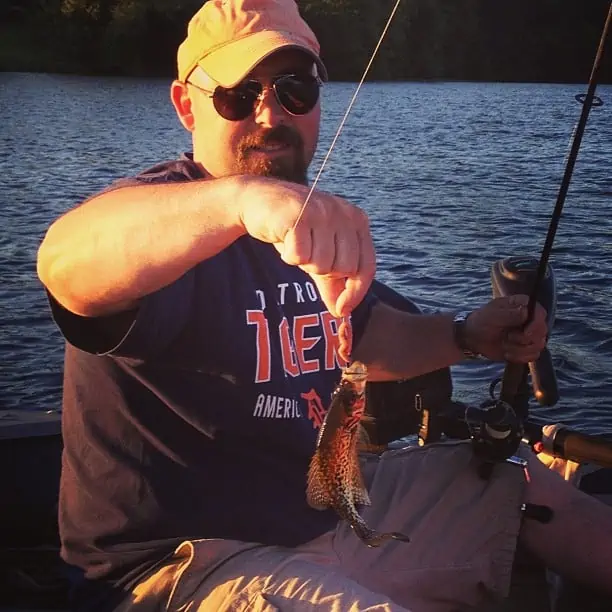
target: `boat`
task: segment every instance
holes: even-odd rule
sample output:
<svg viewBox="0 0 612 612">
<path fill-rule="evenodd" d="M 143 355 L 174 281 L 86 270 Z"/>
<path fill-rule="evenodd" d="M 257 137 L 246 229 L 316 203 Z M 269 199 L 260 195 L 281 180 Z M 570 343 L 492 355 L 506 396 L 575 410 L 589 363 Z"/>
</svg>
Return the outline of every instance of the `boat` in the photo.
<svg viewBox="0 0 612 612">
<path fill-rule="evenodd" d="M 42 411 L 0 411 L 0 462 L 6 467 L 0 474 L 0 612 L 68 610 L 69 570 L 60 558 L 57 513 L 62 446 L 61 410 Z M 474 429 L 465 423 L 466 406 L 454 401 L 450 368 L 446 368 L 407 381 L 367 383 L 367 403 L 372 423 L 368 431 L 372 448 L 379 452 L 387 448 L 410 443 L 410 438 L 420 445 L 444 438 L 474 438 Z M 519 548 L 516 556 L 510 598 L 486 611 L 557 612 L 610 612 L 612 605 L 609 597 L 557 577 Z M 577 484 L 580 488 L 612 505 L 612 468 L 586 463 Z M 417 304 L 376 280 L 373 287 L 379 298 L 395 307 L 415 313 L 421 312 Z M 592 444 L 601 444 L 607 457 L 612 455 L 612 442 L 593 438 Z M 543 427 L 533 425 L 525 430 L 533 439 Z M 473 413 L 486 420 L 487 410 L 480 407 Z M 504 260 L 506 266 L 519 263 L 525 268 L 524 258 L 516 261 Z M 578 433 L 590 444 L 592 438 Z"/>
</svg>

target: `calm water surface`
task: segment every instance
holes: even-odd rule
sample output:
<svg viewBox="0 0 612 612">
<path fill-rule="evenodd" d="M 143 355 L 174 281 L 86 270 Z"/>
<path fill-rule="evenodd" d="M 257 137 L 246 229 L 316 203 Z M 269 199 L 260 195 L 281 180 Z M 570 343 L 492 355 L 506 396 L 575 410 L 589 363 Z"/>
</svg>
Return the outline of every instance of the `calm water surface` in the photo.
<svg viewBox="0 0 612 612">
<path fill-rule="evenodd" d="M 561 180 L 570 139 L 582 107 L 573 98 L 587 88 L 577 85 L 434 83 L 370 84 L 365 85 L 322 179 L 321 187 L 352 199 L 368 211 L 377 244 L 379 277 L 426 309 L 474 307 L 491 297 L 490 268 L 496 260 L 511 255 L 540 253 Z M 26 74 L 0 74 L 0 175 L 2 179 L 0 249 L 0 409 L 52 410 L 60 407 L 63 341 L 50 320 L 44 293 L 35 275 L 35 251 L 50 221 L 121 175 L 132 174 L 190 148 L 190 140 L 179 124 L 169 102 L 167 81 Z M 597 91 L 607 104 L 591 112 L 551 259 L 558 280 L 558 310 L 550 345 L 557 369 L 561 398 L 556 407 L 534 411 L 542 419 L 560 420 L 591 432 L 612 432 L 612 172 L 612 86 L 602 86 Z M 454 367 L 455 397 L 474 403 L 485 399 L 490 380 L 502 371 L 499 364 L 477 363 Z M 323 92 L 324 117 L 321 144 L 313 168 L 317 169 L 354 90 L 354 84 L 332 83 Z"/>
</svg>

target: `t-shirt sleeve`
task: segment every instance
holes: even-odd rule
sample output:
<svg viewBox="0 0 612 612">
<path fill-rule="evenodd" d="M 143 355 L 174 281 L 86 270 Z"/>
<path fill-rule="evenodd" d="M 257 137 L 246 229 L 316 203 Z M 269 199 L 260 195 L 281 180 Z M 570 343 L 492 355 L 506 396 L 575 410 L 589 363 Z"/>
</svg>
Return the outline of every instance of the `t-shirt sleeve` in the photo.
<svg viewBox="0 0 612 612">
<path fill-rule="evenodd" d="M 356 347 L 363 336 L 371 315 L 374 305 L 379 301 L 374 292 L 370 289 L 362 301 L 354 310 L 351 315 L 351 323 L 353 334 L 353 349 Z"/>
<path fill-rule="evenodd" d="M 193 273 L 190 271 L 171 284 L 143 298 L 138 307 L 132 310 L 102 317 L 85 317 L 74 314 L 63 307 L 48 293 L 53 318 L 67 341 L 74 346 L 88 353 L 140 359 L 151 358 L 163 351 L 183 329 L 185 322 L 190 319 L 193 289 Z"/>
<path fill-rule="evenodd" d="M 189 311 L 193 289 L 193 274 L 188 272 L 172 284 L 142 299 L 138 307 L 129 311 L 101 317 L 83 317 L 68 311 L 47 291 L 53 318 L 67 341 L 74 346 L 84 351 L 95 354 L 139 358 L 149 358 L 162 351 L 177 335 L 190 315 Z M 123 188 L 140 185 L 182 182 L 205 178 L 192 161 L 181 159 L 158 164 L 133 177 L 120 178 L 96 195 Z"/>
</svg>

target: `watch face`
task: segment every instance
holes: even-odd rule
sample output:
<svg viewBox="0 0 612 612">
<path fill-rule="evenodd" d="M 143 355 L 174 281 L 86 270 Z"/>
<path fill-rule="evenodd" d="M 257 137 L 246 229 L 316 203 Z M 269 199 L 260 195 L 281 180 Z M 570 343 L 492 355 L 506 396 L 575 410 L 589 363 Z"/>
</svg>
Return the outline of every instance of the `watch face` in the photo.
<svg viewBox="0 0 612 612">
<path fill-rule="evenodd" d="M 463 311 L 458 313 L 457 313 L 454 318 L 454 323 L 464 324 L 470 312 Z"/>
<path fill-rule="evenodd" d="M 473 358 L 478 355 L 468 348 L 465 336 L 465 329 L 466 321 L 471 311 L 463 311 L 456 314 L 453 320 L 453 328 L 454 338 L 457 345 L 462 351 L 465 357 L 469 358 Z"/>
</svg>

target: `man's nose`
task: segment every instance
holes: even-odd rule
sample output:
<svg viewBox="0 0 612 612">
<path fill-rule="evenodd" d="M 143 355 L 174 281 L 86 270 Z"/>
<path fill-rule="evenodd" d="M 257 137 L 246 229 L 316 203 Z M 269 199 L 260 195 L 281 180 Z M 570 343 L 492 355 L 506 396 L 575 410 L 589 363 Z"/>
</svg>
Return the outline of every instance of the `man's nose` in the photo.
<svg viewBox="0 0 612 612">
<path fill-rule="evenodd" d="M 273 127 L 283 123 L 286 113 L 279 103 L 275 94 L 271 87 L 265 87 L 258 99 L 256 104 L 254 113 L 256 122 L 263 127 Z"/>
</svg>

